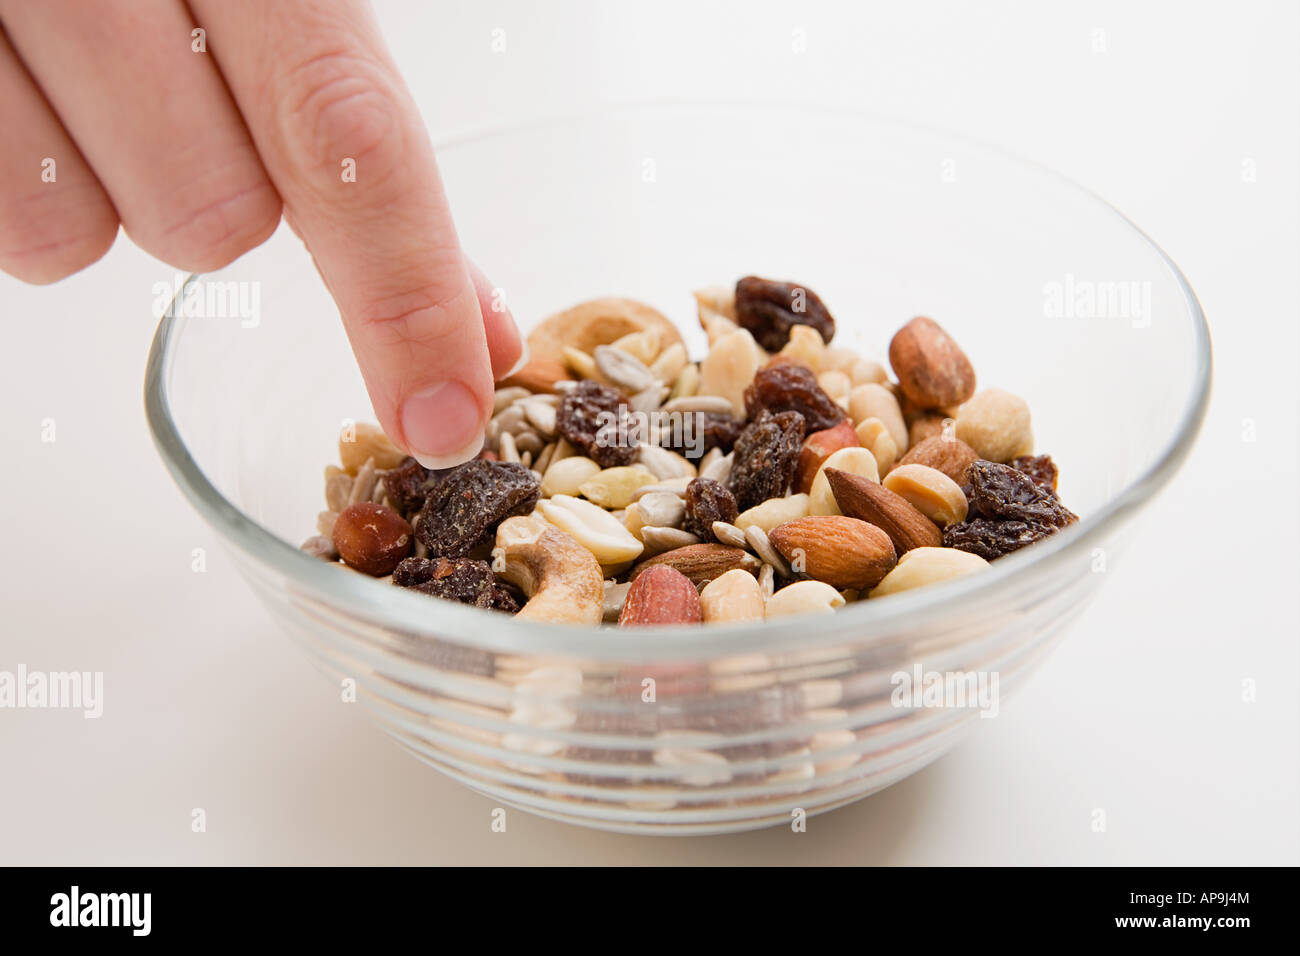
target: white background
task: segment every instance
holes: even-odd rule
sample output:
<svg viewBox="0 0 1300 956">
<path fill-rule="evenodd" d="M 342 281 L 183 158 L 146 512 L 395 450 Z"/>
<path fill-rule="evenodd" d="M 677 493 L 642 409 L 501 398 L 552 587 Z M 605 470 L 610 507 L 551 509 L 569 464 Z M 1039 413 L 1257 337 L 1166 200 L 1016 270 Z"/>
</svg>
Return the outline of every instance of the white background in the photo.
<svg viewBox="0 0 1300 956">
<path fill-rule="evenodd" d="M 378 10 L 434 133 L 579 110 L 607 101 L 657 97 L 769 99 L 855 106 L 966 132 L 1055 166 L 1114 202 L 1170 253 L 1194 285 L 1212 325 L 1216 361 L 1213 403 L 1193 457 L 1143 521 L 1138 538 L 1094 604 L 1025 692 L 951 755 L 889 790 L 811 823 L 805 835 L 778 830 L 716 838 L 656 839 L 604 835 L 510 812 L 506 834 L 490 832 L 492 804 L 415 762 L 369 724 L 278 632 L 165 473 L 149 442 L 140 402 L 153 284 L 173 271 L 121 241 L 102 263 L 52 288 L 34 289 L 0 276 L 4 468 L 0 468 L 0 669 L 104 670 L 106 714 L 95 722 L 75 712 L 0 710 L 0 863 L 1018 863 L 1298 863 L 1297 581 L 1298 133 L 1297 5 L 1288 2 L 1099 4 L 421 3 L 387 0 Z M 191 572 L 193 548 L 207 549 L 207 573 Z M 194 807 L 206 810 L 207 832 L 190 832 Z M 57 442 L 40 442 L 45 418 L 56 420 Z M 506 51 L 492 52 L 493 30 L 504 30 Z M 1243 681 L 1254 681 L 1256 701 L 1243 701 Z M 1106 381 L 1080 383 L 1080 401 Z M 1094 832 L 1095 810 L 1105 811 L 1106 831 Z"/>
</svg>

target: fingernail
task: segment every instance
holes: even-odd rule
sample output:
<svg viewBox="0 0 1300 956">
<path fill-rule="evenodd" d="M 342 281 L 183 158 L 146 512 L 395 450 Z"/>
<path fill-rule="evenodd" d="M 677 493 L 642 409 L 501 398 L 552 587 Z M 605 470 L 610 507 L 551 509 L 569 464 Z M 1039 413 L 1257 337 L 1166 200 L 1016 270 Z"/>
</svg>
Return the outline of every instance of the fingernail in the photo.
<svg viewBox="0 0 1300 956">
<path fill-rule="evenodd" d="M 516 374 L 528 364 L 530 357 L 530 351 L 527 342 L 521 340 L 521 352 L 519 360 L 500 378 L 504 379 Z"/>
<path fill-rule="evenodd" d="M 412 455 L 426 468 L 439 469 L 455 466 L 476 457 L 483 448 L 485 434 L 479 406 L 467 388 L 459 382 L 444 382 L 409 397 L 403 403 L 401 411 L 402 431 Z"/>
</svg>

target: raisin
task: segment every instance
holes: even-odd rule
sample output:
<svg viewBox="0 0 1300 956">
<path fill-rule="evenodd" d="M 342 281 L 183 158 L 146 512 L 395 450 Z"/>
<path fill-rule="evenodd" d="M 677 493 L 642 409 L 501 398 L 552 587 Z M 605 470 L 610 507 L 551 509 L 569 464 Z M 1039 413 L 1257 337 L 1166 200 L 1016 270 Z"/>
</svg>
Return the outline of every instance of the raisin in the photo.
<svg viewBox="0 0 1300 956">
<path fill-rule="evenodd" d="M 735 308 L 738 324 L 751 332 L 759 345 L 770 352 L 778 352 L 788 343 L 792 326 L 807 325 L 815 329 L 827 345 L 833 339 L 835 323 L 827 308 L 812 290 L 794 283 L 774 281 L 754 276 L 749 276 L 738 280 L 735 290 Z"/>
<path fill-rule="evenodd" d="M 426 468 L 412 457 L 407 457 L 395 468 L 388 471 L 382 479 L 386 493 L 403 515 L 412 515 L 420 511 L 428 494 L 438 482 L 443 472 L 436 472 Z"/>
<path fill-rule="evenodd" d="M 1009 466 L 984 460 L 978 460 L 971 464 L 968 475 L 972 491 L 968 498 L 982 516 L 1006 520 L 1017 520 L 1052 528 L 1062 528 L 1078 520 L 1077 516 L 1061 504 L 1054 492 L 1039 487 L 1031 477 Z"/>
<path fill-rule="evenodd" d="M 560 435 L 604 468 L 631 464 L 637 456 L 636 444 L 626 440 L 626 403 L 622 392 L 591 380 L 583 380 L 564 394 L 559 407 L 557 425 Z"/>
<path fill-rule="evenodd" d="M 744 426 L 743 422 L 728 414 L 705 412 L 693 413 L 692 428 L 688 431 L 685 427 L 665 429 L 659 443 L 663 447 L 681 454 L 690 460 L 697 461 L 712 448 L 719 448 L 724 454 L 729 453 Z"/>
<path fill-rule="evenodd" d="M 494 609 L 514 613 L 519 609 L 519 603 L 513 594 L 498 580 L 487 562 L 463 558 L 450 559 L 446 558 L 429 559 L 412 557 L 402 561 L 393 572 L 393 583 L 398 586 L 418 591 L 432 596 L 478 607 Z"/>
<path fill-rule="evenodd" d="M 1051 487 L 1041 487 L 1028 475 L 1012 467 L 978 459 L 970 467 L 968 474 L 969 486 L 964 488 L 969 504 L 966 520 L 946 528 L 943 537 L 944 545 L 977 554 L 987 560 L 992 560 L 1039 540 L 1078 520 L 1076 515 L 1062 505 Z"/>
<path fill-rule="evenodd" d="M 997 520 L 985 518 L 977 518 L 948 526 L 943 533 L 943 546 L 970 552 L 990 561 L 1049 536 L 1057 529 L 1015 520 Z"/>
<path fill-rule="evenodd" d="M 450 471 L 428 495 L 417 520 L 417 535 L 433 557 L 462 557 L 491 537 L 499 523 L 507 517 L 530 513 L 540 496 L 540 485 L 536 476 L 521 464 L 474 459 Z"/>
<path fill-rule="evenodd" d="M 736 499 L 728 488 L 718 481 L 707 478 L 696 478 L 688 484 L 685 494 L 685 517 L 682 527 L 684 531 L 695 535 L 705 542 L 717 540 L 711 526 L 716 520 L 734 524 L 739 514 Z"/>
<path fill-rule="evenodd" d="M 1041 488 L 1055 492 L 1057 485 L 1059 472 L 1057 467 L 1049 455 L 1024 455 L 1014 459 L 1009 463 L 1011 467 L 1027 475 Z"/>
<path fill-rule="evenodd" d="M 759 370 L 744 393 L 745 406 L 750 419 L 757 419 L 759 411 L 764 409 L 774 414 L 789 411 L 796 411 L 803 417 L 807 431 L 814 432 L 830 428 L 847 418 L 846 414 L 821 388 L 812 372 L 804 366 L 790 363 L 769 366 Z"/>
<path fill-rule="evenodd" d="M 805 427 L 803 416 L 797 412 L 785 411 L 775 415 L 762 409 L 736 440 L 729 482 L 738 509 L 743 511 L 770 498 L 783 496 L 791 483 L 802 446 Z"/>
</svg>

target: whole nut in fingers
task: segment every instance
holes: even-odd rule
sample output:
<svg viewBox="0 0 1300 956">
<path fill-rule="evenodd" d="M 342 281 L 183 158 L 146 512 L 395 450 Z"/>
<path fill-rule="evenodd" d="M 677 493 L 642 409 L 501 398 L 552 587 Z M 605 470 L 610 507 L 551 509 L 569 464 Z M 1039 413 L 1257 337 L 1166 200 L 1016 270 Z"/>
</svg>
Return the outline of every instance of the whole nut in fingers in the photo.
<svg viewBox="0 0 1300 956">
<path fill-rule="evenodd" d="M 595 625 L 601 622 L 603 614 L 604 583 L 599 564 L 591 552 L 571 536 L 536 515 L 509 518 L 498 527 L 493 554 L 493 563 L 502 578 L 522 589 L 528 600 L 517 616 L 525 619 L 549 622 L 566 622 Z"/>
<path fill-rule="evenodd" d="M 737 569 L 725 573 L 705 586 L 699 595 L 704 623 L 733 623 L 764 620 L 764 600 L 759 582 L 753 575 L 743 570 Z"/>
<path fill-rule="evenodd" d="M 831 468 L 825 471 L 830 487 L 843 514 L 868 522 L 884 532 L 892 543 L 898 554 L 920 547 L 937 547 L 943 544 L 942 535 L 936 525 L 904 498 L 880 485 L 865 478 Z"/>
<path fill-rule="evenodd" d="M 868 383 L 854 388 L 850 394 L 850 414 L 854 423 L 860 423 L 870 418 L 877 418 L 885 425 L 894 441 L 897 451 L 901 453 L 908 448 L 908 431 L 898 401 L 888 388 L 881 384 Z"/>
<path fill-rule="evenodd" d="M 814 516 L 837 515 L 843 512 L 836 499 L 827 474 L 832 469 L 852 474 L 874 483 L 879 483 L 878 465 L 874 456 L 868 449 L 859 447 L 842 449 L 829 456 L 815 477 L 809 495 L 809 513 Z"/>
<path fill-rule="evenodd" d="M 750 330 L 760 345 L 772 352 L 779 351 L 790 338 L 792 330 L 799 326 L 809 326 L 816 330 L 826 344 L 834 337 L 835 323 L 829 311 L 816 294 L 806 287 L 795 283 L 770 280 L 748 275 L 736 283 L 734 299 L 736 321 L 743 327 Z"/>
<path fill-rule="evenodd" d="M 406 453 L 398 449 L 378 426 L 365 423 L 347 424 L 341 431 L 338 445 L 340 461 L 344 470 L 354 477 L 367 460 L 373 458 L 376 468 L 383 470 L 397 467 L 406 457 Z"/>
<path fill-rule="evenodd" d="M 940 471 L 959 485 L 965 484 L 967 469 L 979 458 L 974 450 L 964 442 L 954 437 L 942 436 L 925 440 L 907 452 L 899 462 L 899 466 L 915 464 L 927 466 Z"/>
<path fill-rule="evenodd" d="M 715 543 L 701 543 L 670 550 L 641 562 L 631 572 L 630 579 L 634 581 L 649 568 L 666 565 L 682 573 L 696 585 L 701 587 L 731 570 L 739 569 L 751 574 L 756 574 L 761 564 L 758 559 L 744 550 Z"/>
<path fill-rule="evenodd" d="M 1030 454 L 1034 448 L 1029 407 L 1023 399 L 1001 389 L 991 388 L 980 392 L 959 408 L 956 418 L 955 436 L 971 447 L 979 458 L 1004 464 L 1019 456 Z"/>
<path fill-rule="evenodd" d="M 867 596 L 873 599 L 974 573 L 989 567 L 989 563 L 980 556 L 952 548 L 942 547 L 922 547 L 906 552 L 899 560 L 898 564 Z"/>
<path fill-rule="evenodd" d="M 903 393 L 914 403 L 923 408 L 944 408 L 966 402 L 975 392 L 975 374 L 969 359 L 957 344 L 939 324 L 926 317 L 917 317 L 901 328 L 892 339 L 889 350 L 889 358 Z"/>
<path fill-rule="evenodd" d="M 896 562 L 895 550 L 888 535 L 878 527 L 858 519 L 842 516 L 811 516 L 786 523 L 772 530 L 769 536 L 772 543 L 794 571 L 837 588 L 863 589 L 873 587 L 886 575 Z"/>
<path fill-rule="evenodd" d="M 376 577 L 382 577 L 391 573 L 401 560 L 410 554 L 413 546 L 414 536 L 411 526 L 392 508 L 368 502 L 360 502 L 343 509 L 333 524 L 333 545 L 345 563 L 357 570 Z"/>
<path fill-rule="evenodd" d="M 836 589 L 820 581 L 800 581 L 786 586 L 775 592 L 766 602 L 765 613 L 767 618 L 813 614 L 831 613 L 836 609 L 844 606 L 846 602 Z"/>
<path fill-rule="evenodd" d="M 924 515 L 939 526 L 943 527 L 965 520 L 968 508 L 968 502 L 962 489 L 951 478 L 934 468 L 917 464 L 898 466 L 886 476 L 882 483 L 884 487 L 906 499 Z"/>
<path fill-rule="evenodd" d="M 680 572 L 667 565 L 656 565 L 648 568 L 631 582 L 619 619 L 619 627 L 701 623 L 702 611 L 696 586 Z"/>
<path fill-rule="evenodd" d="M 860 446 L 859 437 L 851 422 L 846 420 L 830 428 L 811 433 L 804 440 L 797 463 L 792 488 L 798 493 L 810 492 L 816 474 L 831 455 L 843 448 Z"/>
</svg>

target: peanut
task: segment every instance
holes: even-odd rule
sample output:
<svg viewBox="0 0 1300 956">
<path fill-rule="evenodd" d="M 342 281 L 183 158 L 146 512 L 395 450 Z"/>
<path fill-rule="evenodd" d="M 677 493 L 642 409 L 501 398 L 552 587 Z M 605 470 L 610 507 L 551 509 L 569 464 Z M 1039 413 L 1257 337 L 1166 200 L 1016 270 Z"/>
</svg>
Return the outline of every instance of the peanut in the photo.
<svg viewBox="0 0 1300 956">
<path fill-rule="evenodd" d="M 806 367 L 815 374 L 821 372 L 823 358 L 826 346 L 821 334 L 809 325 L 796 324 L 790 328 L 789 342 L 780 350 L 780 355 Z"/>
<path fill-rule="evenodd" d="M 855 424 L 859 424 L 869 418 L 877 418 L 885 425 L 894 441 L 897 453 L 905 452 L 908 447 L 908 431 L 898 401 L 889 389 L 882 385 L 874 383 L 868 383 L 854 388 L 850 394 L 850 414 Z"/>
<path fill-rule="evenodd" d="M 809 496 L 809 514 L 815 516 L 830 516 L 842 514 L 825 473 L 828 467 L 860 476 L 879 484 L 879 472 L 876 458 L 867 448 L 842 448 L 831 454 L 822 465 L 813 481 Z"/>
<path fill-rule="evenodd" d="M 831 613 L 834 609 L 845 606 L 845 600 L 836 589 L 825 583 L 818 581 L 800 581 L 788 585 L 774 593 L 766 602 L 765 617 L 770 617 Z"/>
<path fill-rule="evenodd" d="M 398 449 L 377 425 L 365 423 L 356 423 L 345 426 L 340 433 L 339 444 L 340 464 L 349 475 L 355 476 L 368 459 L 374 458 L 375 467 L 386 470 L 397 467 L 408 456 Z"/>
<path fill-rule="evenodd" d="M 721 396 L 731 402 L 733 414 L 741 418 L 745 417 L 744 391 L 752 381 L 759 366 L 756 345 L 751 334 L 745 330 L 738 329 L 718 339 L 700 365 L 699 394 Z"/>
<path fill-rule="evenodd" d="M 901 556 L 897 564 L 868 595 L 869 600 L 974 573 L 989 567 L 989 563 L 980 556 L 953 548 L 939 547 L 921 547 L 910 550 Z"/>
<path fill-rule="evenodd" d="M 760 527 L 766 533 L 781 523 L 809 515 L 810 499 L 809 494 L 796 494 L 782 498 L 772 498 L 746 510 L 739 515 L 734 524 L 743 531 L 751 525 Z"/>
<path fill-rule="evenodd" d="M 634 559 L 642 553 L 643 545 L 618 519 L 600 507 L 585 500 L 566 495 L 558 495 L 540 501 L 537 507 L 544 519 L 570 535 L 590 551 L 601 565 L 612 566 Z"/>
<path fill-rule="evenodd" d="M 1030 413 L 1027 403 L 1017 396 L 998 388 L 990 388 L 980 392 L 960 407 L 956 419 L 956 437 L 971 447 L 980 458 L 1004 464 L 1018 456 L 1032 453 L 1033 445 Z"/>
<path fill-rule="evenodd" d="M 605 468 L 579 485 L 579 493 L 588 500 L 607 509 L 619 509 L 627 507 L 632 501 L 632 496 L 635 490 L 643 486 L 656 483 L 659 479 L 655 473 L 648 469 L 639 465 Z"/>
<path fill-rule="evenodd" d="M 900 465 L 918 464 L 928 466 L 940 471 L 959 484 L 964 483 L 966 470 L 979 456 L 964 442 L 945 434 L 938 437 L 926 439 L 908 451 L 899 462 Z"/>
<path fill-rule="evenodd" d="M 876 460 L 879 474 L 885 474 L 894 463 L 898 454 L 897 446 L 887 427 L 879 418 L 872 417 L 863 420 L 856 428 L 856 434 L 861 445 L 871 451 Z"/>
<path fill-rule="evenodd" d="M 896 466 L 881 482 L 885 487 L 904 498 L 928 518 L 942 527 L 965 520 L 969 503 L 961 488 L 951 478 L 934 468 L 918 464 Z"/>
<path fill-rule="evenodd" d="M 765 617 L 764 601 L 759 582 L 751 573 L 742 569 L 733 569 L 713 580 L 699 593 L 704 623 L 730 623 L 761 620 Z"/>
<path fill-rule="evenodd" d="M 601 472 L 601 466 L 589 458 L 578 456 L 567 457 L 557 460 L 554 454 L 552 460 L 543 477 L 541 484 L 541 494 L 546 497 L 560 495 L 578 495 L 583 484 Z"/>
</svg>

